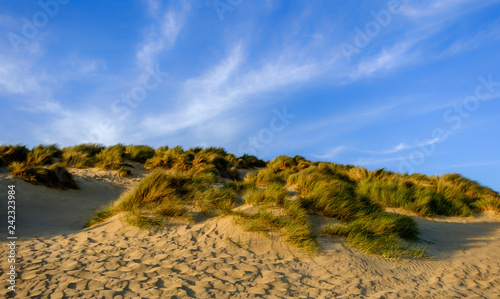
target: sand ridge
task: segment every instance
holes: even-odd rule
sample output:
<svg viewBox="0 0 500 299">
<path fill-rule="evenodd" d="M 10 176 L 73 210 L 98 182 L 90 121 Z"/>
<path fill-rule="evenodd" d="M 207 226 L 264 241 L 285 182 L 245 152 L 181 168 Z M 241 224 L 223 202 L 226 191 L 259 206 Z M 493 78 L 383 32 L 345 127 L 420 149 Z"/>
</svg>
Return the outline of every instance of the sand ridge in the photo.
<svg viewBox="0 0 500 299">
<path fill-rule="evenodd" d="M 497 216 L 488 213 L 476 215 L 473 219 L 445 218 L 434 220 L 415 217 L 421 230 L 422 243 L 434 257 L 430 260 L 418 259 L 395 261 L 362 253 L 345 245 L 344 240 L 320 236 L 320 253 L 310 256 L 283 242 L 276 237 L 268 238 L 241 230 L 230 217 L 212 218 L 196 224 L 174 223 L 162 229 L 151 231 L 143 230 L 124 224 L 119 214 L 104 223 L 81 231 L 75 225 L 85 218 L 69 221 L 80 214 L 90 213 L 102 203 L 109 202 L 136 183 L 135 179 L 113 178 L 113 174 L 90 171 L 74 171 L 78 184 L 89 184 L 78 191 L 57 191 L 39 186 L 33 186 L 2 173 L 2 193 L 7 181 L 14 180 L 20 195 L 34 200 L 19 206 L 19 214 L 23 210 L 34 218 L 43 206 L 59 202 L 62 193 L 75 192 L 64 200 L 71 201 L 73 209 L 54 210 L 58 213 L 65 211 L 68 215 L 38 228 L 37 234 L 19 239 L 18 265 L 20 276 L 17 282 L 17 298 L 239 298 L 449 298 L 456 297 L 491 298 L 500 297 L 500 221 Z M 2 250 L 0 254 L 1 266 L 0 275 L 5 277 L 7 251 Z M 21 224 L 30 231 L 41 219 L 24 218 L 28 223 Z M 43 204 L 34 205 L 33 201 L 41 196 Z M 2 278 L 0 285 L 5 292 L 6 281 Z M 49 234 L 43 231 L 53 231 L 57 225 L 59 230 Z M 46 208 L 43 212 L 50 216 L 50 209 Z"/>
</svg>

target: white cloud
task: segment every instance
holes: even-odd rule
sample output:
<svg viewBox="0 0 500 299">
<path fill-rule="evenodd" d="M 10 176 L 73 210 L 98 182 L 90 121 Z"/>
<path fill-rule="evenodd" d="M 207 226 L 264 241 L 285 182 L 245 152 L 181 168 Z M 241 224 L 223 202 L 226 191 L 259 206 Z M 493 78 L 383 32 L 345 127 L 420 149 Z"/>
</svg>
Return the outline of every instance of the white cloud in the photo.
<svg viewBox="0 0 500 299">
<path fill-rule="evenodd" d="M 182 103 L 182 108 L 177 110 L 153 116 L 148 117 L 140 124 L 144 131 L 157 136 L 172 133 L 178 130 L 188 128 L 196 129 L 196 127 L 210 120 L 212 125 L 223 120 L 217 120 L 221 114 L 247 101 L 250 97 L 257 98 L 257 95 L 269 91 L 273 91 L 283 87 L 307 81 L 321 73 L 321 68 L 319 64 L 310 62 L 301 64 L 297 62 L 290 62 L 285 56 L 274 61 L 263 64 L 259 69 L 246 71 L 244 69 L 245 58 L 242 47 L 239 43 L 233 49 L 226 59 L 200 77 L 189 79 L 183 85 L 181 93 L 176 100 Z M 227 130 L 226 134 L 235 134 L 236 130 Z"/>
<path fill-rule="evenodd" d="M 146 4 L 149 12 L 152 16 L 156 16 L 159 11 L 161 7 L 161 1 L 159 0 L 142 0 L 147 3 Z"/>
<path fill-rule="evenodd" d="M 467 3 L 477 1 L 471 0 L 436 0 L 423 3 L 413 3 L 409 5 L 405 5 L 403 9 L 403 14 L 413 18 L 417 18 L 430 17 L 442 14 L 448 14 L 461 5 Z"/>
<path fill-rule="evenodd" d="M 373 75 L 375 73 L 381 71 L 395 69 L 415 61 L 420 57 L 417 52 L 410 53 L 410 51 L 417 40 L 406 40 L 408 41 L 401 42 L 388 49 L 384 47 L 378 54 L 363 61 L 358 64 L 356 71 L 350 74 L 350 78 L 354 80 L 367 76 Z"/>
<path fill-rule="evenodd" d="M 341 153 L 348 152 L 355 152 L 374 155 L 391 155 L 399 153 L 405 151 L 428 146 L 441 142 L 449 136 L 449 134 L 445 134 L 438 138 L 431 139 L 421 142 L 416 142 L 412 145 L 408 144 L 404 142 L 401 142 L 391 148 L 387 149 L 377 150 L 372 150 L 360 149 L 352 147 L 344 146 L 339 146 L 330 150 L 323 154 L 315 155 L 315 157 L 323 159 L 332 159 L 338 157 Z M 364 161 L 369 161 L 373 160 L 373 158 L 359 158 Z M 359 163 L 362 164 L 367 164 L 365 163 Z"/>
<path fill-rule="evenodd" d="M 464 163 L 442 166 L 442 168 L 463 168 L 470 167 L 487 166 L 491 166 L 500 164 L 500 160 L 494 160 L 490 161 L 486 161 L 476 162 Z"/>
<path fill-rule="evenodd" d="M 335 158 L 344 152 L 356 152 L 369 154 L 382 155 L 387 155 L 396 153 L 412 148 L 412 147 L 404 143 L 400 143 L 392 148 L 383 150 L 367 150 L 344 146 L 340 146 L 333 149 L 324 154 L 318 155 L 314 155 L 317 157 L 323 159 L 331 159 Z"/>
<path fill-rule="evenodd" d="M 33 93 L 39 90 L 42 85 L 40 82 L 47 78 L 40 74 L 34 74 L 31 64 L 25 60 L 19 59 L 14 60 L 9 57 L 0 55 L 0 93 L 15 94 L 26 94 Z"/>
<path fill-rule="evenodd" d="M 121 134 L 124 127 L 122 122 L 117 119 L 110 118 L 109 113 L 95 108 L 86 108 L 75 110 L 66 109 L 58 107 L 57 111 L 53 111 L 51 116 L 52 120 L 47 126 L 41 127 L 33 127 L 32 129 L 40 142 L 45 143 L 58 143 L 62 145 L 70 145 L 88 142 L 95 142 L 109 145 L 117 143 L 121 141 Z"/>
<path fill-rule="evenodd" d="M 189 6 L 185 1 L 182 9 L 178 11 L 171 8 L 161 17 L 156 19 L 156 24 L 146 33 L 146 37 L 136 55 L 138 64 L 141 69 L 145 69 L 154 65 L 158 57 L 164 50 L 168 50 L 174 47 L 179 33 L 184 25 L 187 14 L 189 10 Z M 157 2 L 148 1 L 149 5 L 154 10 L 156 15 L 160 7 L 150 3 L 149 2 L 155 3 Z"/>
<path fill-rule="evenodd" d="M 399 98 L 382 103 L 375 101 L 375 105 L 368 106 L 363 109 L 357 107 L 352 111 L 342 111 L 328 117 L 324 117 L 319 120 L 315 120 L 308 123 L 304 123 L 301 127 L 298 132 L 303 133 L 313 132 L 323 128 L 333 128 L 333 127 L 341 129 L 343 133 L 348 131 L 345 127 L 353 128 L 357 128 L 380 120 L 384 118 L 389 114 L 394 113 L 400 113 L 394 109 L 406 103 L 409 99 Z"/>
<path fill-rule="evenodd" d="M 489 43 L 500 40 L 500 22 L 496 20 L 496 22 L 487 28 L 478 32 L 472 37 L 468 39 L 461 39 L 456 41 L 452 44 L 438 56 L 440 57 L 448 55 L 454 55 L 460 52 L 466 51 L 481 47 Z"/>
<path fill-rule="evenodd" d="M 349 163 L 351 164 L 364 166 L 375 165 L 382 165 L 386 166 L 387 163 L 398 161 L 400 161 L 404 158 L 398 157 L 394 157 L 390 158 L 360 158 L 353 163 Z"/>
</svg>

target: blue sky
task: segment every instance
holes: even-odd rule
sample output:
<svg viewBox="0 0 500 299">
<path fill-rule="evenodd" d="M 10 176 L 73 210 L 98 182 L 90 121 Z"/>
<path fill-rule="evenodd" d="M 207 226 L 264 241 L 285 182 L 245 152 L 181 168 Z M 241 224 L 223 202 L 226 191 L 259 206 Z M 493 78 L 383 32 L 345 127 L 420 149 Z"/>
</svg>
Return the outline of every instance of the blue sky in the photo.
<svg viewBox="0 0 500 299">
<path fill-rule="evenodd" d="M 64 146 L 88 142 L 185 146 L 221 146 L 236 154 L 251 153 L 268 160 L 279 154 L 300 155 L 312 159 L 408 172 L 422 172 L 430 175 L 457 172 L 500 191 L 500 138 L 500 1 L 437 0 L 431 1 L 265 1 L 234 0 L 207 1 L 72 1 L 66 0 L 4 1 L 0 2 L 0 143 L 35 145 L 53 143 Z"/>
</svg>

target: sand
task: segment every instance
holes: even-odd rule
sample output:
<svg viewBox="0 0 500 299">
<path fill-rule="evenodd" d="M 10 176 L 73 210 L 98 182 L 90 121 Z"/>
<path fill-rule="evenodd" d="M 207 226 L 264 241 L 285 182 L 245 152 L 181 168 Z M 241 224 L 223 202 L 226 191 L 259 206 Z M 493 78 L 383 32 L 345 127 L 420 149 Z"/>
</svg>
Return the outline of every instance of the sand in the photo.
<svg viewBox="0 0 500 299">
<path fill-rule="evenodd" d="M 312 257 L 282 242 L 276 236 L 270 239 L 254 233 L 245 232 L 233 224 L 231 217 L 213 218 L 197 224 L 174 223 L 160 230 L 148 231 L 125 225 L 120 214 L 99 225 L 85 230 L 80 229 L 91 213 L 101 205 L 113 201 L 120 193 L 136 184 L 145 173 L 136 166 L 133 178 L 121 178 L 111 172 L 93 170 L 71 170 L 82 189 L 61 191 L 31 185 L 2 172 L 0 178 L 1 211 L 5 211 L 7 183 L 14 182 L 18 193 L 17 214 L 18 241 L 17 266 L 20 270 L 16 285 L 16 298 L 223 298 L 455 298 L 459 297 L 488 298 L 500 298 L 500 216 L 489 213 L 478 214 L 473 218 L 450 218 L 426 219 L 414 217 L 422 231 L 421 239 L 433 259 L 390 260 L 362 253 L 346 245 L 345 240 L 320 236 L 320 252 Z M 2 237 L 0 255 L 0 287 L 5 295 L 7 262 L 6 239 Z M 1 221 L 5 223 L 6 212 L 2 212 Z"/>
</svg>

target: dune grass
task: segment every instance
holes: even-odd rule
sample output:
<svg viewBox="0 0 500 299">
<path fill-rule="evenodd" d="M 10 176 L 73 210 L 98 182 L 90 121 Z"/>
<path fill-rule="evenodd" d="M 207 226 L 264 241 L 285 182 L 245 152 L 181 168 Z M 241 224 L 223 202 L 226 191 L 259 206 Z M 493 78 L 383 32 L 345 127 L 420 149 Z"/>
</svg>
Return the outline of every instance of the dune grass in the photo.
<svg viewBox="0 0 500 299">
<path fill-rule="evenodd" d="M 36 166 L 45 165 L 50 165 L 55 163 L 56 159 L 60 159 L 62 156 L 62 151 L 54 144 L 46 146 L 39 145 L 28 152 L 26 159 L 26 164 Z"/>
<path fill-rule="evenodd" d="M 218 188 L 211 185 L 216 182 L 214 175 L 208 172 L 203 173 L 191 171 L 175 170 L 168 170 L 159 168 L 154 170 L 148 175 L 133 189 L 121 195 L 119 199 L 111 205 L 107 206 L 100 210 L 91 218 L 87 224 L 89 226 L 96 224 L 118 213 L 125 212 L 136 215 L 130 219 L 136 219 L 146 217 L 154 218 L 161 217 L 173 217 L 182 218 L 189 221 L 193 221 L 195 212 L 198 211 L 209 214 L 226 214 L 231 212 L 236 200 L 235 193 L 229 188 Z M 134 224 L 133 220 L 130 224 Z"/>
<path fill-rule="evenodd" d="M 131 161 L 135 162 L 144 163 L 149 159 L 155 156 L 155 151 L 152 147 L 145 145 L 129 145 L 125 147 L 125 154 L 127 158 Z"/>
<path fill-rule="evenodd" d="M 245 155 L 239 158 L 236 157 L 232 154 L 228 154 L 225 149 L 214 147 L 205 148 L 197 147 L 186 150 L 179 146 L 171 148 L 165 146 L 157 149 L 154 156 L 146 161 L 144 168 L 151 169 L 159 168 L 183 170 L 184 171 L 191 170 L 197 172 L 210 172 L 219 177 L 234 180 L 240 180 L 238 168 L 251 168 L 257 165 L 265 165 L 264 161 L 258 159 L 254 156 Z"/>
<path fill-rule="evenodd" d="M 246 229 L 264 233 L 274 230 L 280 232 L 286 241 L 312 252 L 318 249 L 317 238 L 319 233 L 347 238 L 347 242 L 363 251 L 386 256 L 410 255 L 415 256 L 422 255 L 422 251 L 410 243 L 418 239 L 418 229 L 412 218 L 386 213 L 385 208 L 400 208 L 421 216 L 431 217 L 439 215 L 469 217 L 476 211 L 488 211 L 500 212 L 500 194 L 458 174 L 447 174 L 440 176 L 428 176 L 420 174 L 401 174 L 381 169 L 371 171 L 361 167 L 322 162 L 312 162 L 300 156 L 291 157 L 282 155 L 267 163 L 251 155 L 236 156 L 219 147 L 195 147 L 185 150 L 180 146 L 170 148 L 166 146 L 155 149 L 146 145 L 117 145 L 106 147 L 99 144 L 82 144 L 61 149 L 54 145 L 39 145 L 30 150 L 24 145 L 0 145 L 0 167 L 8 167 L 13 174 L 33 184 L 42 184 L 52 188 L 77 189 L 77 184 L 64 166 L 80 168 L 95 167 L 105 170 L 115 170 L 124 175 L 130 174 L 128 161 L 143 163 L 145 168 L 152 170 L 134 189 L 125 193 L 114 203 L 96 212 L 87 225 L 92 225 L 120 212 L 125 212 L 129 222 L 141 227 L 160 226 L 164 219 L 171 217 L 194 221 L 198 215 L 234 215 Z M 310 213 L 336 220 L 319 231 L 312 231 Z M 234 208 L 242 203 L 237 200 L 241 196 L 244 202 L 257 208 L 257 212 L 251 213 L 234 212 Z M 261 168 L 255 172 L 251 172 L 241 181 L 238 169 Z M 297 192 L 292 198 L 287 188 L 291 188 Z"/>
<path fill-rule="evenodd" d="M 377 202 L 384 206 L 402 208 L 413 212 L 422 216 L 434 216 L 438 215 L 455 216 L 471 216 L 474 210 L 492 210 L 499 213 L 500 196 L 496 192 L 462 176 L 457 174 L 448 174 L 441 176 L 405 175 L 381 171 L 377 177 L 367 177 L 360 180 L 357 184 L 357 193 L 371 199 L 372 201 Z"/>
<path fill-rule="evenodd" d="M 350 244 L 363 251 L 389 257 L 410 255 L 411 256 L 420 255 L 421 251 L 401 243 L 399 239 L 416 240 L 418 233 L 418 229 L 414 221 L 410 217 L 392 215 L 385 213 L 381 205 L 356 192 L 356 183 L 346 173 L 351 168 L 347 166 L 341 166 L 331 163 L 315 163 L 289 176 L 287 184 L 295 186 L 300 195 L 299 202 L 303 208 L 326 217 L 338 220 L 340 224 L 329 226 L 322 231 L 327 234 L 346 237 Z"/>
<path fill-rule="evenodd" d="M 102 151 L 105 147 L 99 144 L 81 144 L 79 145 L 70 147 L 66 147 L 62 149 L 62 161 L 67 167 L 82 168 L 93 167 L 95 163 L 95 156 Z"/>
<path fill-rule="evenodd" d="M 12 174 L 30 183 L 38 185 L 44 185 L 51 188 L 66 189 L 77 189 L 79 188 L 72 176 L 65 167 L 56 163 L 56 160 L 62 158 L 62 152 L 55 144 L 46 146 L 42 145 L 38 145 L 29 151 L 24 145 L 0 145 L 0 167 L 8 167 Z"/>
<path fill-rule="evenodd" d="M 244 213 L 235 213 L 238 218 L 235 223 L 242 225 L 245 230 L 262 233 L 266 236 L 268 231 L 277 230 L 283 234 L 285 241 L 290 243 L 311 253 L 317 252 L 318 247 L 317 234 L 311 230 L 311 225 L 307 211 L 298 201 L 293 201 L 289 199 L 288 193 L 282 184 L 277 183 L 269 185 L 265 188 L 253 187 L 249 187 L 244 194 L 243 198 L 247 204 L 258 207 L 258 211 L 252 214 Z"/>
<path fill-rule="evenodd" d="M 71 174 L 67 171 L 65 167 L 60 165 L 54 164 L 49 167 L 47 167 L 36 165 L 30 165 L 23 162 L 14 162 L 9 165 L 12 174 L 30 183 L 38 185 L 44 185 L 50 188 L 56 188 L 64 190 L 69 189 L 79 189 Z"/>
<path fill-rule="evenodd" d="M 424 251 L 413 243 L 418 240 L 419 229 L 411 217 L 387 213 L 384 208 L 391 207 L 402 208 L 423 216 L 449 215 L 454 216 L 469 216 L 475 210 L 490 210 L 499 211 L 500 199 L 499 194 L 457 174 L 437 176 L 398 174 L 382 169 L 370 171 L 362 167 L 321 162 L 312 162 L 300 156 L 279 156 L 267 163 L 254 161 L 250 156 L 238 158 L 221 148 L 191 148 L 185 151 L 182 147 L 160 147 L 145 163 L 145 168 L 152 169 L 151 173 L 141 181 L 137 187 L 121 196 L 116 202 L 96 213 L 88 224 L 92 225 L 120 212 L 126 212 L 131 223 L 140 226 L 157 225 L 162 218 L 174 217 L 194 221 L 198 212 L 214 215 L 231 215 L 247 230 L 268 234 L 272 231 L 280 233 L 285 241 L 312 253 L 318 249 L 317 235 L 322 234 L 346 238 L 348 243 L 365 252 L 390 257 L 410 256 L 420 257 L 425 255 Z M 238 171 L 236 166 L 263 165 L 267 165 L 256 172 L 249 173 L 242 182 L 230 173 Z M 311 224 L 311 213 L 333 220 L 331 224 L 315 232 Z M 240 194 L 244 202 L 257 208 L 246 212 L 235 211 L 234 207 L 240 204 L 237 199 Z M 120 149 L 122 157 L 125 149 Z M 286 190 L 290 187 L 295 193 Z M 232 181 L 222 180 L 229 177 Z"/>
<path fill-rule="evenodd" d="M 261 168 L 266 166 L 266 162 L 257 158 L 257 157 L 252 155 L 244 154 L 244 155 L 238 158 L 237 159 L 234 166 L 241 169 Z"/>
<path fill-rule="evenodd" d="M 120 175 L 125 176 L 130 175 L 131 171 L 127 167 L 132 167 L 131 163 L 126 163 L 124 160 L 126 150 L 124 146 L 119 144 L 105 148 L 95 155 L 96 167 L 97 167 L 103 170 L 116 170 Z"/>
<path fill-rule="evenodd" d="M 19 144 L 17 145 L 0 145 L 0 155 L 2 158 L 4 165 L 5 166 L 9 166 L 11 163 L 16 162 L 22 162 L 26 161 L 27 156 L 29 152 L 29 150 L 24 146 Z"/>
</svg>

